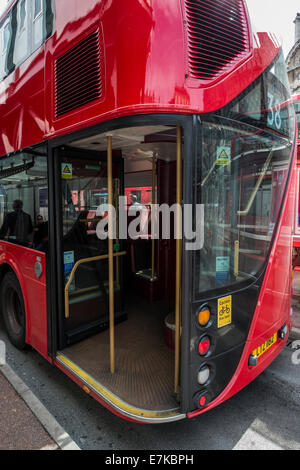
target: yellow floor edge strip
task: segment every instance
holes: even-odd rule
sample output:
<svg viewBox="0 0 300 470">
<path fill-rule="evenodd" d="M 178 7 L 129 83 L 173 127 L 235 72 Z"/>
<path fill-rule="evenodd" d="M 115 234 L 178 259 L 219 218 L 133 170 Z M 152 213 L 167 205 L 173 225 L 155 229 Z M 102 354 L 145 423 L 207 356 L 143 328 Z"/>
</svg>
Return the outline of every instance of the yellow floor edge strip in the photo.
<svg viewBox="0 0 300 470">
<path fill-rule="evenodd" d="M 115 408 L 127 413 L 132 417 L 146 418 L 148 420 L 167 420 L 171 421 L 183 419 L 186 415 L 180 413 L 179 410 L 171 410 L 155 411 L 139 409 L 125 402 L 112 393 L 74 363 L 61 353 L 57 353 L 56 359 L 74 373 L 103 398 Z"/>
</svg>

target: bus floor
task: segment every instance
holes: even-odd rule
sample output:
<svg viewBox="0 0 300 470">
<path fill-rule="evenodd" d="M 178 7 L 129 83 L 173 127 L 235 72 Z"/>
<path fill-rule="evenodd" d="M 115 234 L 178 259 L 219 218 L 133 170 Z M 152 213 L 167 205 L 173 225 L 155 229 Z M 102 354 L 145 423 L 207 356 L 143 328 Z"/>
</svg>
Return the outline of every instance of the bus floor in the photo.
<svg viewBox="0 0 300 470">
<path fill-rule="evenodd" d="M 123 401 L 140 409 L 158 411 L 175 409 L 179 406 L 173 395 L 174 379 L 174 352 L 165 343 L 165 325 L 164 321 L 169 312 L 168 304 L 164 302 L 157 302 L 151 303 L 141 297 L 134 297 L 126 302 L 126 310 L 129 318 L 115 326 L 115 373 L 111 375 L 109 365 L 109 352 L 110 348 L 109 337 L 109 329 L 62 350 L 63 355 L 74 363 L 95 380 Z"/>
</svg>

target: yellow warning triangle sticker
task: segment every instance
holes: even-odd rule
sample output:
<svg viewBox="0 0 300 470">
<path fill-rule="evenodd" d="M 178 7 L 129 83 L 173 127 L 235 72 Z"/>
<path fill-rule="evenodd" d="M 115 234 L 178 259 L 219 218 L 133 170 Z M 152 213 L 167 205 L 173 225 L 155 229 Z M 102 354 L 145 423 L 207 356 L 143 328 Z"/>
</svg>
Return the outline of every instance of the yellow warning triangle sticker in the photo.
<svg viewBox="0 0 300 470">
<path fill-rule="evenodd" d="M 62 178 L 67 179 L 71 179 L 72 177 L 73 167 L 72 169 L 72 164 L 64 163 L 63 162 L 61 169 L 62 167 L 62 174 L 61 172 Z"/>
<path fill-rule="evenodd" d="M 231 157 L 231 148 L 228 146 L 221 146 L 217 147 L 217 154 L 216 165 L 230 165 Z"/>
<path fill-rule="evenodd" d="M 218 158 L 221 159 L 227 159 L 229 158 L 227 154 L 224 149 L 223 149 L 221 153 Z"/>
</svg>

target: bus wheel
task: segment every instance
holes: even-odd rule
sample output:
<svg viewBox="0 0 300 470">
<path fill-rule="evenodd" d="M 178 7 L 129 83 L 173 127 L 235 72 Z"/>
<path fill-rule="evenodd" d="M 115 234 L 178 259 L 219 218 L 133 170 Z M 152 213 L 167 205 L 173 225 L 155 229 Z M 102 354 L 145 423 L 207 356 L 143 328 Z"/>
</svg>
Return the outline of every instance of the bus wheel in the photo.
<svg viewBox="0 0 300 470">
<path fill-rule="evenodd" d="M 23 297 L 20 285 L 14 273 L 8 272 L 4 277 L 1 286 L 1 300 L 2 312 L 4 321 L 8 336 L 12 344 L 17 348 L 21 350 L 26 348 L 25 336 L 26 334 L 26 326 L 25 311 Z"/>
</svg>

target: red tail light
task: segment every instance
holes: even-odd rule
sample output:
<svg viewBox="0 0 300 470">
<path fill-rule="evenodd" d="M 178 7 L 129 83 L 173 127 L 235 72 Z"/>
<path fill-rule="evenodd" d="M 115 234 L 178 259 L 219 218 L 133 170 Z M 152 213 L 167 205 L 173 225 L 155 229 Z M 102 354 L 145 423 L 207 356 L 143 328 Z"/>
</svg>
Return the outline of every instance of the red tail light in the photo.
<svg viewBox="0 0 300 470">
<path fill-rule="evenodd" d="M 199 404 L 201 407 L 205 406 L 206 402 L 206 400 L 207 400 L 205 395 L 203 395 L 200 397 Z"/>
<path fill-rule="evenodd" d="M 209 402 L 210 401 L 209 396 L 206 392 L 201 392 L 201 391 L 197 393 L 194 398 L 194 403 L 196 408 L 202 408 L 206 406 Z"/>
<path fill-rule="evenodd" d="M 211 344 L 210 338 L 207 336 L 205 336 L 201 338 L 198 344 L 198 353 L 202 356 L 206 355 L 210 348 Z"/>
</svg>

